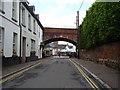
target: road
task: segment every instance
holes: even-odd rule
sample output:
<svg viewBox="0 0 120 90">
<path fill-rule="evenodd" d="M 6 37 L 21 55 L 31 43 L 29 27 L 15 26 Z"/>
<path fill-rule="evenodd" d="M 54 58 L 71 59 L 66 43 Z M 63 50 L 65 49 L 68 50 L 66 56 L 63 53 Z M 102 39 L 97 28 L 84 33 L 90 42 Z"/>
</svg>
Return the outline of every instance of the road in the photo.
<svg viewBox="0 0 120 90">
<path fill-rule="evenodd" d="M 3 88 L 92 88 L 90 84 L 85 78 L 74 65 L 75 64 L 71 63 L 69 58 L 61 58 L 53 57 L 55 58 L 50 58 L 49 60 L 34 67 L 28 70 L 14 78 L 7 81 L 2 84 Z"/>
</svg>

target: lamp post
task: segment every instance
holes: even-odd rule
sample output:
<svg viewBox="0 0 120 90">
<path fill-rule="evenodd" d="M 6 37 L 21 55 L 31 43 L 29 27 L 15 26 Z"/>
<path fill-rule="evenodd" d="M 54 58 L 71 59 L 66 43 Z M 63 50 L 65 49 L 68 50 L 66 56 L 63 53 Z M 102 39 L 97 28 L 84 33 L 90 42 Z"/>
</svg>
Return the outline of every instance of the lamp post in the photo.
<svg viewBox="0 0 120 90">
<path fill-rule="evenodd" d="M 76 22 L 77 34 L 77 55 L 78 53 L 77 58 L 79 59 L 80 58 L 79 53 L 80 55 L 79 51 L 80 53 L 80 39 L 79 32 L 80 34 L 79 27 L 79 11 L 77 11 Z"/>
</svg>

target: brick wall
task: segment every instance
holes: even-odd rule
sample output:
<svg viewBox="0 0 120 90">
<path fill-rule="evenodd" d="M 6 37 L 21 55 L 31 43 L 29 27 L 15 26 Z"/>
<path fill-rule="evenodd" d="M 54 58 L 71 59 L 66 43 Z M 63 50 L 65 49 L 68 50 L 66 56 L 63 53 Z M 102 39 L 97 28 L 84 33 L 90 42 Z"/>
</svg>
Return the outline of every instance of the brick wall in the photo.
<svg viewBox="0 0 120 90">
<path fill-rule="evenodd" d="M 44 40 L 45 40 L 57 37 L 61 37 L 62 35 L 62 38 L 66 38 L 72 40 L 77 39 L 77 29 L 72 28 L 74 29 L 70 28 L 53 28 L 45 27 L 44 30 L 43 35 L 44 33 L 43 37 L 44 35 Z"/>
<path fill-rule="evenodd" d="M 89 50 L 81 50 L 80 53 L 80 57 L 83 59 L 89 60 L 99 63 L 104 64 L 113 68 L 120 68 L 119 62 L 120 60 L 120 42 L 113 42 L 115 43 L 111 43 L 100 46 Z"/>
</svg>

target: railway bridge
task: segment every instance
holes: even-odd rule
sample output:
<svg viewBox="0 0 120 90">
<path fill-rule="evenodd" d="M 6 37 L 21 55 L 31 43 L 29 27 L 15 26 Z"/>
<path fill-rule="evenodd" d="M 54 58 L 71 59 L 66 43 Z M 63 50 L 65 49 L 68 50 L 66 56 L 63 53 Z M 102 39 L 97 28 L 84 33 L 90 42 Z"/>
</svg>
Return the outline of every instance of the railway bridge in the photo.
<svg viewBox="0 0 120 90">
<path fill-rule="evenodd" d="M 58 28 L 48 27 L 44 27 L 43 36 L 43 42 L 41 44 L 42 48 L 43 47 L 49 43 L 56 41 L 65 41 L 71 43 L 76 46 L 77 44 L 77 29 L 75 28 Z"/>
</svg>

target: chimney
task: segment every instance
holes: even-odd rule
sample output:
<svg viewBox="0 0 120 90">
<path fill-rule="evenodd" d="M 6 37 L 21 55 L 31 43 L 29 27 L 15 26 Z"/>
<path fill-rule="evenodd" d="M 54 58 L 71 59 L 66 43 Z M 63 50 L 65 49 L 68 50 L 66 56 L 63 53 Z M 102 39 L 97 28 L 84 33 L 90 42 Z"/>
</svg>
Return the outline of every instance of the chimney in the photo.
<svg viewBox="0 0 120 90">
<path fill-rule="evenodd" d="M 37 14 L 35 15 L 38 20 L 39 20 L 39 14 Z"/>
<path fill-rule="evenodd" d="M 29 8 L 31 12 L 35 13 L 35 6 L 29 6 Z"/>
</svg>

